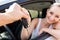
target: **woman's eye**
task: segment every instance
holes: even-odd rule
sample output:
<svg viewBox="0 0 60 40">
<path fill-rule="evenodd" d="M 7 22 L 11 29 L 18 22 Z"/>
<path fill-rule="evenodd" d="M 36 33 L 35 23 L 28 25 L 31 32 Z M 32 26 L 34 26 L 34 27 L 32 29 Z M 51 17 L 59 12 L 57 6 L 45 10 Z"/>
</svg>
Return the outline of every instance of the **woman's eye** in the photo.
<svg viewBox="0 0 60 40">
<path fill-rule="evenodd" d="M 54 16 L 57 18 L 59 18 L 59 16 Z"/>
<path fill-rule="evenodd" d="M 50 12 L 51 15 L 53 15 L 53 12 Z"/>
</svg>

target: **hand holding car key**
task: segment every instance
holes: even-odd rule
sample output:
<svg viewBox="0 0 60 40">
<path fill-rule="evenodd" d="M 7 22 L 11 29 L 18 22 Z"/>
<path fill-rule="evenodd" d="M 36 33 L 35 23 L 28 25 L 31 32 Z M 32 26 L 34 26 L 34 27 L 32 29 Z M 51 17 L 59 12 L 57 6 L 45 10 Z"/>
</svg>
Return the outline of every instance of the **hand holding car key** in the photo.
<svg viewBox="0 0 60 40">
<path fill-rule="evenodd" d="M 23 29 L 21 27 L 24 26 L 24 28 L 27 28 L 29 23 L 30 23 L 30 19 L 31 21 L 29 14 L 27 10 L 19 5 L 20 4 L 15 3 L 13 4 L 8 8 L 10 9 L 7 9 L 5 13 L 6 13 L 6 16 L 8 14 L 10 18 L 11 15 L 11 19 L 14 21 L 21 20 L 20 24 L 21 23 L 22 24 L 18 27 L 18 24 L 17 26 L 16 33 L 17 35 L 18 31 L 22 31 L 20 30 Z M 20 27 L 22 29 L 20 29 L 19 29 Z M 20 35 L 20 34 L 19 33 L 19 35 Z"/>
<path fill-rule="evenodd" d="M 30 20 L 30 16 L 27 10 L 19 5 L 20 4 L 14 3 L 8 8 L 10 9 L 7 9 L 5 13 L 11 15 L 12 19 L 16 21 L 17 20 L 21 20 L 19 19 L 26 18 L 27 20 L 29 25 L 31 18 Z"/>
</svg>

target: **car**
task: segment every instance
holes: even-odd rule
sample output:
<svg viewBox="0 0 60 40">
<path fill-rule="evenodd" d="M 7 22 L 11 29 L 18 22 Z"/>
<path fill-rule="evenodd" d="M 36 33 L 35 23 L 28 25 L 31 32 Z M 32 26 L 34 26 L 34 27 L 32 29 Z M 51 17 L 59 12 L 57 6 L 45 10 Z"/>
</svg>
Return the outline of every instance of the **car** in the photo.
<svg viewBox="0 0 60 40">
<path fill-rule="evenodd" d="M 47 9 L 51 4 L 53 4 L 54 2 L 56 2 L 55 0 L 3 0 L 3 1 L 2 0 L 0 5 L 0 11 L 2 13 L 5 12 L 5 9 L 9 8 L 10 5 L 12 5 L 13 3 L 17 3 L 28 10 L 28 11 L 29 12 L 30 16 L 33 21 L 34 18 L 44 18 L 46 16 L 46 13 L 45 13 Z M 3 27 L 0 27 L 0 36 L 1 36 L 1 33 L 7 33 L 8 34 L 9 33 L 11 35 L 12 39 L 10 38 L 12 40 L 21 40 L 20 34 L 21 35 L 22 26 L 23 25 L 22 22 L 20 20 L 16 21 L 10 24 L 4 25 Z M 3 2 L 5 2 L 3 3 Z M 8 31 L 6 32 L 6 31 Z M 9 32 L 7 33 L 7 32 Z M 1 37 L 0 37 L 1 38 Z M 2 39 L 3 39 L 3 38 Z"/>
</svg>

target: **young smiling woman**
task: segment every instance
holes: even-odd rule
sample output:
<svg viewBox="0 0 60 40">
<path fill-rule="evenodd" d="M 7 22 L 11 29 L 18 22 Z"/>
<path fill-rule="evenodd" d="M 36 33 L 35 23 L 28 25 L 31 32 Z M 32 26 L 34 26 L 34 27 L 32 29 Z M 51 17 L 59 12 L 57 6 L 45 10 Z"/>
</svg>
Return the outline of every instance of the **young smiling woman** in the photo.
<svg viewBox="0 0 60 40">
<path fill-rule="evenodd" d="M 55 4 L 51 5 L 49 9 L 47 9 L 47 12 L 45 13 L 47 13 L 45 18 L 41 19 L 42 18 L 37 18 L 33 19 L 31 23 L 30 24 L 30 25 L 27 29 L 23 28 L 22 31 L 21 36 L 22 40 L 28 39 L 31 34 L 32 34 L 31 39 L 35 38 L 36 37 L 42 33 L 42 32 L 46 32 L 52 35 L 52 39 L 49 40 L 60 40 L 60 33 L 59 35 L 60 31 L 60 26 L 59 28 L 60 25 L 57 24 L 60 24 L 59 20 L 60 22 L 60 3 L 53 3 Z M 28 30 L 28 31 L 27 32 L 27 30 Z"/>
</svg>

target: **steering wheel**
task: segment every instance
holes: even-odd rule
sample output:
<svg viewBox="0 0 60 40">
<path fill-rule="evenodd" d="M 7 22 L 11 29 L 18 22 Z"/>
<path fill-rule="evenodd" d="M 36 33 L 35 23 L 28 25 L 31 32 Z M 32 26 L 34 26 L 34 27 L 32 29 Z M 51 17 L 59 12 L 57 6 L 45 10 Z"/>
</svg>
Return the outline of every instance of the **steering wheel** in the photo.
<svg viewBox="0 0 60 40">
<path fill-rule="evenodd" d="M 21 40 L 21 35 L 22 27 L 24 26 L 25 29 L 26 27 L 27 29 L 28 25 L 27 19 L 23 18 L 20 20 L 20 22 L 17 27 L 15 33 L 17 40 Z"/>
<path fill-rule="evenodd" d="M 23 18 L 20 20 L 17 21 L 13 23 L 8 25 L 4 25 L 4 27 L 8 32 L 12 38 L 13 40 L 21 40 L 21 31 L 22 31 L 22 27 L 24 26 L 24 28 L 27 28 L 28 27 L 28 22 L 27 22 L 27 19 Z M 18 23 L 18 25 L 16 25 Z M 16 22 L 18 22 L 16 23 Z M 10 28 L 11 27 L 11 28 Z M 12 30 L 13 29 L 13 30 Z"/>
</svg>

